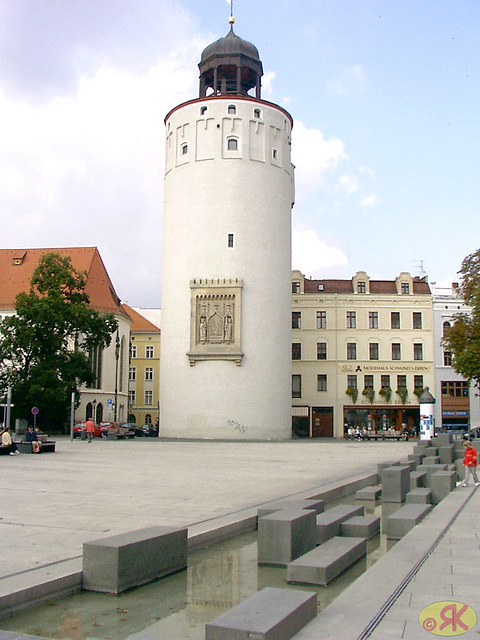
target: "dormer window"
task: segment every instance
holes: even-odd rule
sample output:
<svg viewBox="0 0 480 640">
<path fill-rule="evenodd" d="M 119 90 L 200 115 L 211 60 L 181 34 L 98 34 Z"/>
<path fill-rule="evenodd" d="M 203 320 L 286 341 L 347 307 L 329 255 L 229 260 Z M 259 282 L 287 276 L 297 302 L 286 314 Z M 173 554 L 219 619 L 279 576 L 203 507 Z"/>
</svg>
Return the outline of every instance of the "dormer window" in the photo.
<svg viewBox="0 0 480 640">
<path fill-rule="evenodd" d="M 236 113 L 236 106 L 234 105 L 228 105 L 228 109 L 227 111 L 229 115 L 235 115 Z"/>
<path fill-rule="evenodd" d="M 12 261 L 12 263 L 14 266 L 18 266 L 22 265 L 25 257 L 26 252 L 15 254 Z"/>
<path fill-rule="evenodd" d="M 362 281 L 358 281 L 360 282 L 357 282 L 357 292 L 360 293 L 366 293 L 366 282 Z"/>
<path fill-rule="evenodd" d="M 231 137 L 227 139 L 227 150 L 230 151 L 237 151 L 238 149 L 238 139 L 233 137 Z"/>
<path fill-rule="evenodd" d="M 401 285 L 401 293 L 404 294 L 409 294 L 410 292 L 410 286 L 408 282 L 402 282 Z"/>
<path fill-rule="evenodd" d="M 188 152 L 188 143 L 185 143 L 181 145 L 181 154 L 182 156 L 187 154 Z"/>
</svg>

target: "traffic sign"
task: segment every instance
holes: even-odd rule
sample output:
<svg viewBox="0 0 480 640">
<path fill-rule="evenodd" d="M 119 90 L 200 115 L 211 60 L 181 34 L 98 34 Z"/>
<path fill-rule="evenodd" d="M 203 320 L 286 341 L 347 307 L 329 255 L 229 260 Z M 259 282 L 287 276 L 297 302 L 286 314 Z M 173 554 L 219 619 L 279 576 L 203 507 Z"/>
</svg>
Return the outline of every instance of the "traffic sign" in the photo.
<svg viewBox="0 0 480 640">
<path fill-rule="evenodd" d="M 39 413 L 39 409 L 36 407 L 32 407 L 31 412 L 33 415 L 37 415 Z"/>
</svg>

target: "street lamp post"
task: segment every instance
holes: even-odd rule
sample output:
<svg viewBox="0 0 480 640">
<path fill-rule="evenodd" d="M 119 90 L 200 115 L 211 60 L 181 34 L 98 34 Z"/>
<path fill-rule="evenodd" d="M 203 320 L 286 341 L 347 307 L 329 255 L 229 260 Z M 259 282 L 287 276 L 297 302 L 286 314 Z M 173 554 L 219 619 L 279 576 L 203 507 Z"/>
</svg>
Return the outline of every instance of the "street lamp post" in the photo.
<svg viewBox="0 0 480 640">
<path fill-rule="evenodd" d="M 120 342 L 118 328 L 116 333 L 115 348 L 115 388 L 114 411 L 114 422 L 117 423 L 117 410 L 118 388 L 118 369 L 120 349 Z"/>
</svg>

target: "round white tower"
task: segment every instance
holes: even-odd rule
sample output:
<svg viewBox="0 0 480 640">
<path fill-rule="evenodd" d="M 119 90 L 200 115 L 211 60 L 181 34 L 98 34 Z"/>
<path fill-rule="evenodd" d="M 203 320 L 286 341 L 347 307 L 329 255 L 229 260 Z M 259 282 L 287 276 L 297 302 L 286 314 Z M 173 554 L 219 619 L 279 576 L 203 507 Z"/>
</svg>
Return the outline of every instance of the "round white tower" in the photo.
<svg viewBox="0 0 480 640">
<path fill-rule="evenodd" d="M 228 35 L 204 49 L 200 64 L 200 98 L 178 105 L 166 117 L 166 161 L 163 241 L 161 365 L 160 388 L 161 435 L 165 437 L 272 440 L 289 439 L 291 434 L 291 214 L 294 196 L 294 178 L 290 155 L 292 118 L 283 108 L 260 99 L 260 81 L 263 71 L 256 47 L 235 35 L 233 25 Z M 247 94 L 254 88 L 256 97 Z"/>
</svg>

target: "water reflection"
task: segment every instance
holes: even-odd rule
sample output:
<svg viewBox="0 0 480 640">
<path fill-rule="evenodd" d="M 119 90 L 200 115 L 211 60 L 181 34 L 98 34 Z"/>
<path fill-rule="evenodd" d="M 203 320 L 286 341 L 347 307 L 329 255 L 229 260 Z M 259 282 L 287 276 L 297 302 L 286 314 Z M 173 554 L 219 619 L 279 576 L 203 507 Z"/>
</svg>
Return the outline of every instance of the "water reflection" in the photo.
<svg viewBox="0 0 480 640">
<path fill-rule="evenodd" d="M 341 575 L 326 587 L 310 585 L 286 585 L 286 567 L 257 566 L 257 532 L 250 532 L 215 545 L 190 553 L 187 570 L 118 596 L 83 592 L 70 598 L 49 603 L 0 623 L 2 629 L 58 640 L 203 640 L 205 623 L 233 607 L 267 586 L 312 591 L 317 590 L 319 609 L 328 605 L 354 580 L 383 555 L 391 545 L 382 534 L 367 542 L 367 556 Z M 381 504 L 377 502 L 364 505 L 366 514 L 379 516 L 383 519 L 402 505 Z"/>
</svg>

